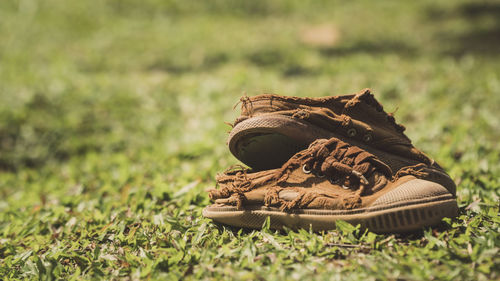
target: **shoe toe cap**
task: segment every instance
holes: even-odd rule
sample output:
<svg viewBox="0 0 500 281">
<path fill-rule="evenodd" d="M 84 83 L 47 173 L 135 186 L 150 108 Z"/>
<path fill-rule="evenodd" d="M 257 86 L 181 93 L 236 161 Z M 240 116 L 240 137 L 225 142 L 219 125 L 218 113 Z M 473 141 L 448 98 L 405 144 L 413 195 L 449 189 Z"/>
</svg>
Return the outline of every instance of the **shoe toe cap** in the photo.
<svg viewBox="0 0 500 281">
<path fill-rule="evenodd" d="M 394 189 L 381 196 L 381 197 L 374 201 L 373 206 L 378 206 L 390 204 L 418 201 L 427 200 L 431 201 L 455 197 L 443 186 L 437 183 L 425 180 L 419 179 L 414 179 L 402 184 Z"/>
</svg>

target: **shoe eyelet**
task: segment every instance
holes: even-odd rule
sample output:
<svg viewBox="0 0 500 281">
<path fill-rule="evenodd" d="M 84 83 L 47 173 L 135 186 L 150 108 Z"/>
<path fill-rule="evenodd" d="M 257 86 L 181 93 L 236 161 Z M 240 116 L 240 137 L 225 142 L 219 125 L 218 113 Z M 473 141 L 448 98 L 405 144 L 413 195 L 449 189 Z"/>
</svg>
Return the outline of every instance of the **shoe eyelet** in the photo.
<svg viewBox="0 0 500 281">
<path fill-rule="evenodd" d="M 351 189 L 350 188 L 350 187 L 343 185 L 342 184 L 342 188 L 345 190 Z"/>
<path fill-rule="evenodd" d="M 307 164 L 304 164 L 302 167 L 302 171 L 306 174 L 310 174 L 311 172 L 310 166 L 309 168 Z"/>
<path fill-rule="evenodd" d="M 365 136 L 364 134 L 363 141 L 366 142 L 370 142 L 372 139 L 372 135 L 370 134 L 366 134 Z"/>
<path fill-rule="evenodd" d="M 347 135 L 350 137 L 352 137 L 356 136 L 357 132 L 356 129 L 352 128 L 351 128 L 347 131 Z"/>
<path fill-rule="evenodd" d="M 319 172 L 315 175 L 319 178 L 324 178 L 325 176 L 325 174 L 321 172 Z"/>
</svg>

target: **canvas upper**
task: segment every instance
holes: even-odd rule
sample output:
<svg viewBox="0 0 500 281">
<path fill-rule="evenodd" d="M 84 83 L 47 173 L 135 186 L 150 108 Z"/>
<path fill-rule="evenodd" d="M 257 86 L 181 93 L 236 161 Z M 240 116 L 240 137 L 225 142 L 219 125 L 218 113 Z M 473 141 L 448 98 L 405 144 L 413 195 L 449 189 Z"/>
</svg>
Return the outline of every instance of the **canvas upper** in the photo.
<svg viewBox="0 0 500 281">
<path fill-rule="evenodd" d="M 238 124 L 246 120 L 256 117 L 262 117 L 284 116 L 300 121 L 304 121 L 313 126 L 332 133 L 336 137 L 344 141 L 362 148 L 375 155 L 395 171 L 407 166 L 415 165 L 421 163 L 442 170 L 437 163 L 412 145 L 410 140 L 404 133 L 405 127 L 396 123 L 393 115 L 384 111 L 382 106 L 375 98 L 369 89 L 365 89 L 356 94 L 339 96 L 311 98 L 304 98 L 283 96 L 268 94 L 241 98 L 241 114 L 232 127 L 237 128 Z M 231 148 L 233 140 L 230 136 L 229 142 Z M 232 150 L 237 158 L 239 156 Z"/>
<path fill-rule="evenodd" d="M 352 210 L 382 204 L 388 204 L 399 201 L 403 203 L 433 195 L 454 196 L 455 192 L 455 186 L 452 180 L 445 174 L 435 170 L 423 163 L 393 173 L 390 167 L 369 152 L 335 138 L 318 140 L 312 143 L 308 148 L 297 153 L 279 168 L 257 172 L 246 169 L 229 170 L 217 176 L 218 189 L 209 190 L 210 197 L 216 204 L 236 206 L 240 209 L 250 205 L 257 205 L 278 207 L 282 210 L 305 209 Z"/>
</svg>

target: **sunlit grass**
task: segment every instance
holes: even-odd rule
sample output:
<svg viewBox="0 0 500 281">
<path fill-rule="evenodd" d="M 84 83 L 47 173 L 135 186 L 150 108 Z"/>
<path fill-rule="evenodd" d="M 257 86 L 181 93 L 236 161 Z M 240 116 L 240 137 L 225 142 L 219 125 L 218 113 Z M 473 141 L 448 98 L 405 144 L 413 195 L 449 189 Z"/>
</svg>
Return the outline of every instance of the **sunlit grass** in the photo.
<svg viewBox="0 0 500 281">
<path fill-rule="evenodd" d="M 500 54 L 498 5 L 484 6 L 462 1 L 400 3 L 396 2 L 236 1 L 215 1 L 210 4 L 187 1 L 50 1 L 9 0 L 0 3 L 0 279 L 106 279 L 122 277 L 161 279 L 165 278 L 273 280 L 309 278 L 345 280 L 405 279 L 414 280 L 444 279 L 490 280 L 499 278 L 499 259 L 500 118 Z M 388 111 L 404 124 L 414 143 L 444 165 L 458 185 L 459 217 L 438 227 L 407 236 L 375 235 L 341 223 L 337 231 L 316 234 L 305 231 L 248 231 L 217 226 L 200 216 L 202 208 L 210 203 L 205 190 L 214 185 L 214 175 L 236 162 L 225 145 L 229 125 L 239 113 L 232 109 L 241 96 L 269 92 L 302 96 L 317 96 L 352 93 L 369 86 Z M 325 25 L 335 32 L 335 40 L 319 44 L 304 37 L 303 33 Z"/>
</svg>

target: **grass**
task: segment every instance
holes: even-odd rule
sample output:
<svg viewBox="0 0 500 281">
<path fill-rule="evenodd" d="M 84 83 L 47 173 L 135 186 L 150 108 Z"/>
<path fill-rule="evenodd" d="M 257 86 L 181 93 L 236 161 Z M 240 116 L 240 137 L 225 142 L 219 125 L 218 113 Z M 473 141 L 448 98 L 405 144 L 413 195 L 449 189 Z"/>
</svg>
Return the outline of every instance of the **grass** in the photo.
<svg viewBox="0 0 500 281">
<path fill-rule="evenodd" d="M 0 247 L 0 279 L 197 279 L 281 280 L 285 279 L 382 280 L 388 279 L 429 280 L 500 280 L 500 220 L 499 215 L 500 175 L 500 38 L 499 4 L 494 2 L 454 1 L 389 2 L 383 1 L 215 1 L 209 2 L 148 0 L 68 1 L 5 0 L 0 2 Z M 233 107 L 244 92 L 251 96 L 265 91 L 300 96 L 318 96 L 352 93 L 369 86 L 390 112 L 396 111 L 397 120 L 405 125 L 414 143 L 444 165 L 458 184 L 459 218 L 407 236 L 377 235 L 340 222 L 336 231 L 313 233 L 305 230 L 277 232 L 265 228 L 261 231 L 233 229 L 215 225 L 201 216 L 201 209 L 210 203 L 205 189 L 214 186 L 214 175 L 236 162 L 225 145 L 229 123 L 239 114 Z M 338 33 L 336 39 L 322 46 L 300 38 L 303 31 L 327 23 Z"/>
</svg>

